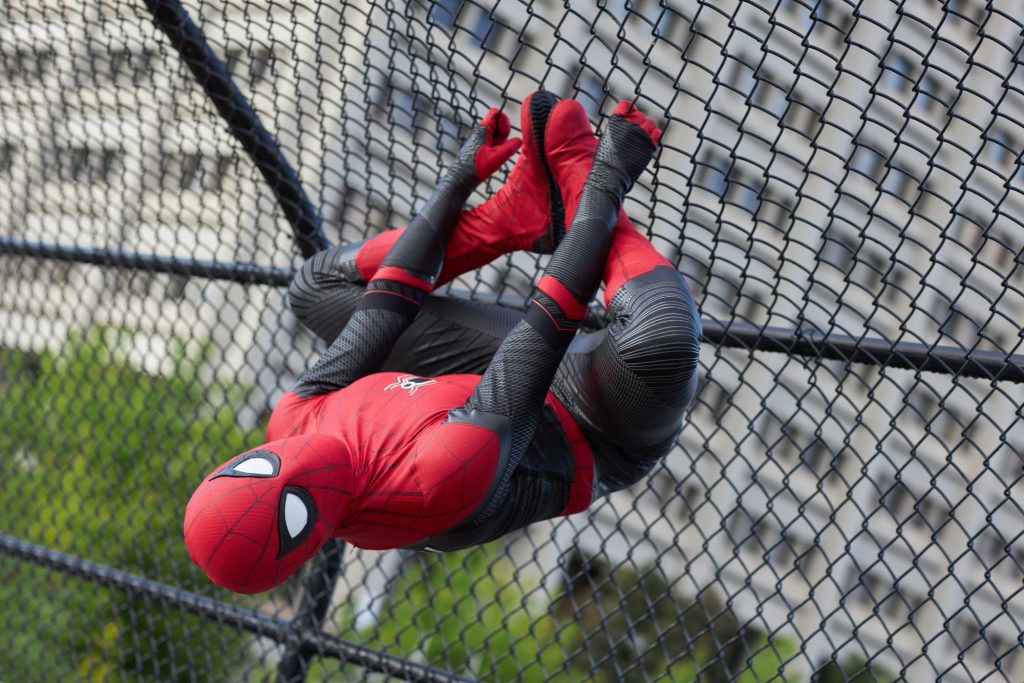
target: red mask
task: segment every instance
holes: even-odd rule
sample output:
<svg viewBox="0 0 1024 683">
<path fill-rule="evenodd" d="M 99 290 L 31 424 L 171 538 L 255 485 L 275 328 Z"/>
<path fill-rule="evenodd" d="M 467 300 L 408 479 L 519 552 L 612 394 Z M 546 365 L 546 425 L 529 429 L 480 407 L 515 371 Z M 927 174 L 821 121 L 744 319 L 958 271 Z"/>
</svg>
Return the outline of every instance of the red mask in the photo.
<svg viewBox="0 0 1024 683">
<path fill-rule="evenodd" d="M 213 582 L 240 593 L 256 593 L 279 585 L 318 550 L 333 533 L 351 496 L 351 468 L 343 442 L 330 436 L 315 434 L 293 437 L 268 443 L 233 458 L 212 472 L 195 491 L 186 509 L 184 524 L 185 541 L 191 558 Z"/>
</svg>

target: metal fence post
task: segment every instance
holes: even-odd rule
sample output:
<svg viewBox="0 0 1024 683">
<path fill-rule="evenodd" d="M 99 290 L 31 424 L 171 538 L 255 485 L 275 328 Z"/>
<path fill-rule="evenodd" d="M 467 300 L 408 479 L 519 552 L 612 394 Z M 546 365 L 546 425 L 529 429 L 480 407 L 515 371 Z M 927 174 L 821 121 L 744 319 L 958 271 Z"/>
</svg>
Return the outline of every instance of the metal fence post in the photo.
<svg viewBox="0 0 1024 683">
<path fill-rule="evenodd" d="M 297 635 L 305 631 L 318 632 L 326 615 L 335 584 L 342 568 L 342 556 L 346 544 L 340 540 L 332 538 L 325 545 L 314 561 L 313 566 L 303 581 L 299 610 L 292 622 L 292 627 Z M 278 667 L 278 683 L 292 683 L 305 680 L 309 661 L 315 653 L 307 647 L 303 647 L 299 638 L 294 638 L 289 641 L 284 655 Z"/>
</svg>

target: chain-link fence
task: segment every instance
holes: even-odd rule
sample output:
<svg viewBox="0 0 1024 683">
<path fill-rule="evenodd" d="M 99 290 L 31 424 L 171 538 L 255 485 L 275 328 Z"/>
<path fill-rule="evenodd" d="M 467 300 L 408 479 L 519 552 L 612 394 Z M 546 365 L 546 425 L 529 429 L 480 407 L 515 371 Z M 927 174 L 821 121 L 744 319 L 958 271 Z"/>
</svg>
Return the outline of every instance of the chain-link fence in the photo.
<svg viewBox="0 0 1024 683">
<path fill-rule="evenodd" d="M 6 0 L 0 11 L 0 486 L 0 680 L 472 679 L 549 681 L 1024 681 L 1024 517 L 1021 339 L 1024 101 L 1020 7 L 1008 0 L 705 0 L 268 3 L 211 0 L 83 3 L 64 0 Z M 261 443 L 267 411 L 323 347 L 290 315 L 282 287 L 305 253 L 404 224 L 427 197 L 470 123 L 495 104 L 516 118 L 519 102 L 539 86 L 581 101 L 598 124 L 620 97 L 632 98 L 664 127 L 663 147 L 627 200 L 627 212 L 688 277 L 705 318 L 701 391 L 672 455 L 647 480 L 572 517 L 542 524 L 477 550 L 439 555 L 329 547 L 302 577 L 266 594 L 243 598 L 216 589 L 187 559 L 181 531 L 184 504 L 204 473 L 231 454 Z M 453 282 L 450 294 L 519 305 L 538 273 L 538 257 L 522 252 Z"/>
</svg>

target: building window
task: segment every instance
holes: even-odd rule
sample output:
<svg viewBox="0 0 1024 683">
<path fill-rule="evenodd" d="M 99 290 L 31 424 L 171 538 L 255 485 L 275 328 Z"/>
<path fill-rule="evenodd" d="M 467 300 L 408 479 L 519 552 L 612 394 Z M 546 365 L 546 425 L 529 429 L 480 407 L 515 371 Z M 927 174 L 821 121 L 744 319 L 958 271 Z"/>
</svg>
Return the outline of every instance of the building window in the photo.
<svg viewBox="0 0 1024 683">
<path fill-rule="evenodd" d="M 691 19 L 677 10 L 664 6 L 665 3 L 660 3 L 655 0 L 648 0 L 647 9 L 644 14 L 652 24 L 651 34 L 655 37 L 661 39 L 676 47 L 683 48 L 691 23 Z"/>
<path fill-rule="evenodd" d="M 829 462 L 829 467 L 826 477 L 833 479 L 839 479 L 841 476 L 848 458 L 856 456 L 851 449 L 844 447 L 839 452 L 833 455 Z"/>
<path fill-rule="evenodd" d="M 0 62 L 3 66 L 3 74 L 6 80 L 13 82 L 39 81 L 44 77 L 56 61 L 56 56 L 55 52 L 47 50 L 40 51 L 28 49 L 16 49 L 0 51 Z"/>
<path fill-rule="evenodd" d="M 109 184 L 115 174 L 121 167 L 122 155 L 120 151 L 108 148 L 96 148 L 83 145 L 78 145 L 67 147 L 55 147 L 54 153 L 58 179 L 62 181 L 89 184 Z"/>
<path fill-rule="evenodd" d="M 776 228 L 781 232 L 786 232 L 785 226 L 790 222 L 793 209 L 793 202 L 788 198 L 782 198 L 768 191 L 763 191 L 761 203 L 757 215 L 758 219 Z"/>
<path fill-rule="evenodd" d="M 1012 163 L 1015 153 L 1020 148 L 1015 143 L 1009 133 L 1003 130 L 999 130 L 992 137 L 989 145 L 994 163 L 1000 165 L 1006 165 Z"/>
<path fill-rule="evenodd" d="M 898 521 L 903 518 L 907 507 L 913 499 L 913 495 L 902 482 L 894 482 L 892 486 L 888 491 L 884 492 L 881 500 L 882 506 Z"/>
<path fill-rule="evenodd" d="M 156 55 L 148 50 L 133 51 L 126 49 L 96 50 L 90 51 L 81 68 L 76 70 L 76 79 L 81 86 L 97 85 L 109 83 L 130 83 L 138 86 L 153 72 L 152 64 Z"/>
<path fill-rule="evenodd" d="M 755 213 L 758 205 L 759 192 L 760 188 L 756 187 L 756 183 L 743 172 L 734 166 L 729 176 L 728 189 L 726 199 L 751 213 Z"/>
<path fill-rule="evenodd" d="M 843 273 L 849 272 L 853 264 L 855 256 L 858 250 L 858 245 L 856 240 L 836 229 L 830 229 L 823 237 L 823 243 L 818 256 L 820 261 L 827 263 Z"/>
<path fill-rule="evenodd" d="M 986 240 L 986 233 L 991 221 L 969 210 L 955 214 L 955 220 L 957 224 L 954 241 L 972 254 L 977 254 L 981 251 Z"/>
<path fill-rule="evenodd" d="M 783 0 L 780 6 L 790 21 L 783 22 L 800 35 L 806 35 L 813 26 L 813 9 L 799 0 Z M 813 6 L 814 0 L 804 0 L 809 4 Z"/>
<path fill-rule="evenodd" d="M 939 398 L 932 389 L 920 386 L 906 396 L 906 403 L 911 408 L 910 413 L 920 423 L 925 424 L 933 420 L 936 416 L 939 405 Z"/>
<path fill-rule="evenodd" d="M 730 71 L 730 75 L 727 83 L 745 98 L 750 97 L 753 93 L 757 85 L 757 80 L 755 79 L 754 70 L 739 58 L 732 58 L 733 67 Z"/>
<path fill-rule="evenodd" d="M 973 644 L 981 639 L 980 629 L 978 624 L 972 616 L 964 616 L 954 620 L 954 628 L 951 630 L 955 637 L 955 641 L 961 652 L 970 649 Z"/>
<path fill-rule="evenodd" d="M 849 163 L 849 169 L 865 177 L 877 182 L 882 176 L 885 161 L 881 154 L 870 148 L 862 144 L 857 144 L 856 149 Z"/>
<path fill-rule="evenodd" d="M 9 176 L 13 168 L 16 151 L 16 147 L 14 143 L 5 141 L 0 143 L 0 175 Z"/>
<path fill-rule="evenodd" d="M 463 5 L 463 0 L 435 0 L 430 12 L 430 18 L 433 23 L 446 29 L 450 29 L 454 28 L 457 17 Z"/>
<path fill-rule="evenodd" d="M 702 408 L 707 414 L 707 419 L 717 424 L 728 409 L 728 400 L 730 393 L 723 385 L 716 381 L 708 379 L 704 384 L 697 396 L 697 405 Z"/>
<path fill-rule="evenodd" d="M 232 169 L 234 162 L 233 156 L 227 155 L 206 155 L 199 153 L 179 153 L 165 157 L 165 173 L 172 178 L 177 178 L 179 189 L 197 191 L 220 191 L 223 187 L 223 182 Z"/>
<path fill-rule="evenodd" d="M 252 52 L 236 47 L 227 50 L 225 64 L 231 74 L 237 79 L 242 79 L 252 87 L 262 82 L 267 78 L 273 56 L 269 50 L 262 48 L 258 48 Z"/>
<path fill-rule="evenodd" d="M 731 520 L 731 539 L 737 549 L 748 554 L 753 554 L 760 550 L 759 542 L 762 533 L 767 533 L 767 524 L 762 520 L 756 523 L 749 513 L 744 508 L 736 508 Z"/>
<path fill-rule="evenodd" d="M 483 49 L 495 52 L 506 29 L 497 22 L 493 21 L 488 11 L 482 8 L 478 8 L 472 27 L 471 32 L 471 39 L 474 44 Z"/>
<path fill-rule="evenodd" d="M 438 132 L 439 148 L 444 151 L 453 154 L 457 152 L 461 146 L 462 134 L 459 126 L 450 112 L 442 112 L 439 117 L 438 122 Z"/>
<path fill-rule="evenodd" d="M 829 460 L 830 451 L 827 445 L 819 438 L 815 438 L 809 445 L 801 450 L 799 458 L 801 463 L 817 475 L 822 475 Z"/>
<path fill-rule="evenodd" d="M 908 88 L 909 84 L 917 81 L 919 69 L 911 61 L 908 57 L 902 54 L 894 54 L 890 52 L 884 60 L 880 82 L 891 91 L 902 92 Z"/>
<path fill-rule="evenodd" d="M 946 0 L 945 9 L 947 13 L 971 24 L 977 25 L 981 17 L 981 13 L 984 9 L 984 3 L 977 3 L 977 0 Z"/>
<path fill-rule="evenodd" d="M 801 448 L 801 444 L 806 441 L 804 432 L 794 424 L 785 422 L 773 412 L 765 412 L 758 431 L 765 442 L 767 456 L 777 463 L 784 462 L 791 462 L 794 456 Z"/>
<path fill-rule="evenodd" d="M 911 198 L 915 183 L 913 177 L 905 171 L 895 167 L 890 167 L 887 173 L 881 182 L 880 186 L 881 190 L 900 199 L 909 205 L 912 203 Z"/>
<path fill-rule="evenodd" d="M 919 94 L 917 98 L 916 103 L 926 111 L 930 112 L 938 105 L 942 104 L 946 101 L 940 92 L 941 88 L 936 78 L 930 74 L 925 74 L 916 85 Z"/>
<path fill-rule="evenodd" d="M 870 249 L 862 249 L 856 256 L 854 267 L 850 274 L 850 280 L 868 291 L 873 291 L 882 285 L 882 280 L 888 266 L 888 258 L 881 253 Z"/>
<path fill-rule="evenodd" d="M 832 39 L 835 44 L 843 44 L 845 37 L 853 26 L 854 18 L 850 8 L 841 0 L 818 0 L 813 12 L 813 18 L 816 23 L 829 26 L 833 31 Z"/>
<path fill-rule="evenodd" d="M 998 565 L 1006 556 L 1008 550 L 1008 546 L 996 529 L 989 527 L 971 543 L 975 552 L 979 557 L 983 565 L 990 569 Z"/>
<path fill-rule="evenodd" d="M 413 94 L 403 89 L 396 88 L 392 88 L 391 93 L 391 121 L 396 128 L 409 132 L 413 132 L 416 127 L 419 112 L 417 105 L 417 97 Z"/>
<path fill-rule="evenodd" d="M 948 513 L 945 505 L 940 502 L 941 495 L 936 491 L 932 490 L 921 499 L 916 506 L 917 513 L 916 520 L 932 532 L 937 532 L 948 518 Z"/>
<path fill-rule="evenodd" d="M 980 326 L 972 319 L 954 307 L 950 307 L 948 314 L 940 326 L 940 332 L 950 338 L 964 345 L 972 345 L 976 341 L 980 331 Z"/>
<path fill-rule="evenodd" d="M 604 88 L 604 81 L 591 73 L 587 73 L 578 79 L 577 85 L 577 89 L 582 98 L 582 103 L 591 119 L 597 119 L 600 113 L 601 106 L 606 96 Z"/>
<path fill-rule="evenodd" d="M 782 119 L 789 105 L 785 91 L 776 85 L 777 82 L 771 74 L 762 72 L 754 93 L 753 101 L 756 106 L 777 118 Z"/>
<path fill-rule="evenodd" d="M 731 312 L 739 297 L 739 285 L 735 282 L 719 275 L 712 275 L 709 279 L 705 292 L 704 303 L 712 305 L 722 311 Z"/>
<path fill-rule="evenodd" d="M 766 554 L 765 559 L 778 571 L 782 573 L 786 573 L 796 567 L 796 557 L 798 553 L 790 536 L 784 532 L 779 535 L 778 540 L 774 545 L 770 545 Z M 764 544 L 768 545 L 770 541 Z"/>
<path fill-rule="evenodd" d="M 810 105 L 794 100 L 787 102 L 789 108 L 785 110 L 782 118 L 787 127 L 791 129 L 804 134 L 808 137 L 816 130 L 819 117 L 819 113 Z"/>
<path fill-rule="evenodd" d="M 720 197 L 724 197 L 728 186 L 727 174 L 728 166 L 728 161 L 714 153 L 704 155 L 704 160 L 695 162 L 697 167 L 693 180 L 694 184 Z"/>
</svg>

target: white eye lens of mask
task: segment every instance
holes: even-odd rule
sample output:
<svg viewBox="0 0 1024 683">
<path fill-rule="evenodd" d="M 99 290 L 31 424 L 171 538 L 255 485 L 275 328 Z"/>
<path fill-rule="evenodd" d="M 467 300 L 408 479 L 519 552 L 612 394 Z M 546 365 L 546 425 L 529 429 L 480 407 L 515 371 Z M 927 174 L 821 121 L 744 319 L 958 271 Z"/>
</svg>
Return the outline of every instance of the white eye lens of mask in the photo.
<svg viewBox="0 0 1024 683">
<path fill-rule="evenodd" d="M 293 538 L 299 534 L 306 526 L 308 519 L 308 512 L 305 504 L 299 496 L 290 492 L 286 492 L 284 503 L 284 516 L 287 533 Z"/>
<path fill-rule="evenodd" d="M 234 472 L 255 475 L 270 476 L 274 474 L 274 465 L 267 459 L 260 457 L 252 457 L 240 463 L 234 468 Z"/>
</svg>

